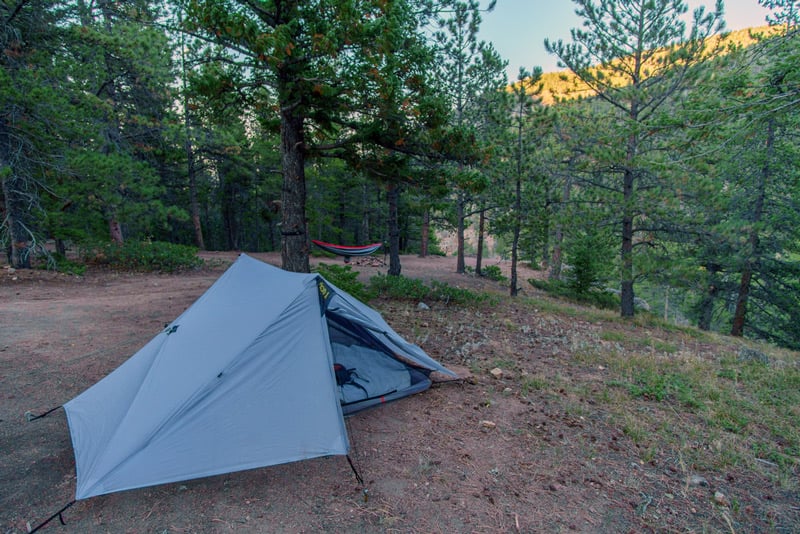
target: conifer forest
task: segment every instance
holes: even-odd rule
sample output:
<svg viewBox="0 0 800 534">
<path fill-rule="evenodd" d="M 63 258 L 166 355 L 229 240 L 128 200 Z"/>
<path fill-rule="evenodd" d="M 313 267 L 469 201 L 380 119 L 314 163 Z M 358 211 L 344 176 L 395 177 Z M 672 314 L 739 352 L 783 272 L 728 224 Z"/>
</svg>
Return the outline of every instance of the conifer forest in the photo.
<svg viewBox="0 0 800 534">
<path fill-rule="evenodd" d="M 546 51 L 556 57 L 563 70 L 547 74 L 534 64 L 507 80 L 507 62 L 478 31 L 496 2 L 461 0 L 0 0 L 0 244 L 10 268 L 64 269 L 97 261 L 117 248 L 163 246 L 170 250 L 280 251 L 284 270 L 308 272 L 313 239 L 349 246 L 383 243 L 390 275 L 401 274 L 400 255 L 455 254 L 458 271 L 480 274 L 489 257 L 511 262 L 510 295 L 533 283 L 516 276 L 522 262 L 546 273 L 544 286 L 608 303 L 630 320 L 645 310 L 683 324 L 800 350 L 800 11 L 796 0 L 758 0 L 771 14 L 757 29 L 726 33 L 721 0 L 691 12 L 683 0 L 572 0 L 581 23 L 566 40 L 541 37 Z M 442 245 L 443 235 L 453 236 L 453 246 Z"/>
</svg>

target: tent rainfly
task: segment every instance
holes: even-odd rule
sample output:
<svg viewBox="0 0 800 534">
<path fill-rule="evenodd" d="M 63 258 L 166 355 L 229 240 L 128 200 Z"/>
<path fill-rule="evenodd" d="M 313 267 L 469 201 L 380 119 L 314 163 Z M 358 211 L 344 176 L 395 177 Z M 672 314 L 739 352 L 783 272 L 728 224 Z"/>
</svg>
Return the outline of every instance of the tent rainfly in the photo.
<svg viewBox="0 0 800 534">
<path fill-rule="evenodd" d="M 315 274 L 290 273 L 243 255 L 189 308 L 116 370 L 64 405 L 76 459 L 76 500 L 108 493 L 330 455 L 346 455 L 350 449 L 343 415 L 427 389 L 432 371 L 455 375 L 394 332 L 377 312 Z"/>
</svg>

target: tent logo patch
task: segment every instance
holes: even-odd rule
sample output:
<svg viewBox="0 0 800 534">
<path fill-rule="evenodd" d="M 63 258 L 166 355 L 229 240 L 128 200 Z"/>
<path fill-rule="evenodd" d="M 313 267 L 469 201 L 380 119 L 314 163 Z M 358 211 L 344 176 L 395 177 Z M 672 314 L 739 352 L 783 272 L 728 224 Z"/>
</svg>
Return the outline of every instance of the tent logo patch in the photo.
<svg viewBox="0 0 800 534">
<path fill-rule="evenodd" d="M 323 314 L 326 311 L 329 303 L 333 296 L 333 291 L 321 277 L 317 279 L 317 284 L 320 300 L 320 307 Z"/>
</svg>

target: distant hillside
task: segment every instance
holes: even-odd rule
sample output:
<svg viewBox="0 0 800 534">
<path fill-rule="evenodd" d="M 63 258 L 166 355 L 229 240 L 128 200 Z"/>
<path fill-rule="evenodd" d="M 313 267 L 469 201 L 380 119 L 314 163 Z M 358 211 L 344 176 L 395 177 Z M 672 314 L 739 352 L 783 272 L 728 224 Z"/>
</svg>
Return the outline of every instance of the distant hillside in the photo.
<svg viewBox="0 0 800 534">
<path fill-rule="evenodd" d="M 566 70 L 542 74 L 542 80 L 543 87 L 542 96 L 543 102 L 548 105 L 560 100 L 567 100 L 591 96 L 591 90 L 584 84 L 570 71 Z M 709 48 L 721 45 L 727 49 L 735 47 L 747 47 L 758 42 L 753 34 L 763 34 L 767 35 L 775 33 L 778 29 L 768 26 L 763 26 L 731 32 L 721 35 L 716 35 L 709 38 Z M 724 43 L 719 42 L 724 39 Z"/>
</svg>

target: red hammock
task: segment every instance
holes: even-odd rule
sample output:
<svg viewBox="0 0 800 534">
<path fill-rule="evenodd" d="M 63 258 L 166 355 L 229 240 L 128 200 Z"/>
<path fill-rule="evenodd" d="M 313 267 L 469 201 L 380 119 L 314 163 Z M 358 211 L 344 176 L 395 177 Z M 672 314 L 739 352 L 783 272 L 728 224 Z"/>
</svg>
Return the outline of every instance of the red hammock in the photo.
<svg viewBox="0 0 800 534">
<path fill-rule="evenodd" d="M 378 250 L 382 245 L 382 243 L 376 243 L 360 246 L 350 246 L 338 245 L 312 239 L 313 244 L 326 251 L 347 258 L 354 256 L 366 256 L 371 254 Z"/>
</svg>

